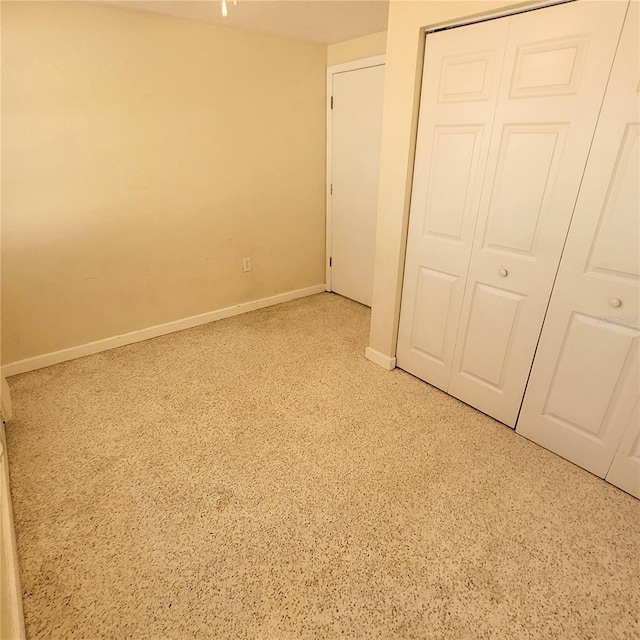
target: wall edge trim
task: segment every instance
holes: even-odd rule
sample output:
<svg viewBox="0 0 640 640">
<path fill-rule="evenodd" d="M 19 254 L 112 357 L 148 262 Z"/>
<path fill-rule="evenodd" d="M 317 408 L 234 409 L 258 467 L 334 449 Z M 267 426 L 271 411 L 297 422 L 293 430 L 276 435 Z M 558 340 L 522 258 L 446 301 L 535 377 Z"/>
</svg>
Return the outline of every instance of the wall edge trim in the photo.
<svg viewBox="0 0 640 640">
<path fill-rule="evenodd" d="M 0 424 L 0 525 L 2 533 L 0 554 L 2 558 L 0 574 L 0 588 L 3 593 L 3 605 L 1 613 L 2 623 L 0 633 L 5 637 L 17 640 L 24 640 L 26 636 L 23 610 L 22 593 L 11 497 L 4 420 Z"/>
<path fill-rule="evenodd" d="M 224 308 L 150 327 L 72 347 L 12 362 L 2 366 L 2 375 L 8 377 L 31 371 L 67 361 L 94 354 L 176 332 L 274 305 L 325 292 L 326 284 L 323 283 L 295 290 L 256 300 L 238 304 Z"/>
<path fill-rule="evenodd" d="M 393 370 L 396 366 L 396 357 L 391 357 L 384 354 L 368 346 L 365 350 L 365 357 L 372 362 L 383 368 L 387 370 Z"/>
</svg>

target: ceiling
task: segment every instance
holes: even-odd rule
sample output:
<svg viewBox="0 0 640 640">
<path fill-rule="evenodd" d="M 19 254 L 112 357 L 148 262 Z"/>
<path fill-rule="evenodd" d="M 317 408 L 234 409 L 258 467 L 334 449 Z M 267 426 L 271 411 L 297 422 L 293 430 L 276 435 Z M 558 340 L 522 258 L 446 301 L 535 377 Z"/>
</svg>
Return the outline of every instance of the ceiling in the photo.
<svg viewBox="0 0 640 640">
<path fill-rule="evenodd" d="M 109 4 L 126 8 L 162 14 L 237 28 L 263 32 L 275 35 L 329 44 L 385 30 L 387 26 L 388 0 L 239 0 L 235 7 L 232 0 L 227 0 L 228 15 L 225 19 L 221 14 L 221 0 L 110 0 Z"/>
</svg>

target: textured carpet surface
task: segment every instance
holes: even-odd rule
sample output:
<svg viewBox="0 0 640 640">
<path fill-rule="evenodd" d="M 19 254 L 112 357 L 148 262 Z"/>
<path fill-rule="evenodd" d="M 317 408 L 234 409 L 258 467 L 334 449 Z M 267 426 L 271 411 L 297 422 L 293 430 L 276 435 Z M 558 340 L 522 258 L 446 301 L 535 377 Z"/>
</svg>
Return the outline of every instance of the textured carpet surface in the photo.
<svg viewBox="0 0 640 640">
<path fill-rule="evenodd" d="M 10 378 L 16 416 L 8 429 L 9 458 L 27 629 L 30 638 L 240 639 L 403 638 L 587 639 L 638 638 L 640 602 L 639 503 L 635 499 L 515 434 L 511 430 L 398 369 L 388 373 L 362 357 L 368 338 L 369 309 L 330 293 L 316 296 Z"/>
</svg>

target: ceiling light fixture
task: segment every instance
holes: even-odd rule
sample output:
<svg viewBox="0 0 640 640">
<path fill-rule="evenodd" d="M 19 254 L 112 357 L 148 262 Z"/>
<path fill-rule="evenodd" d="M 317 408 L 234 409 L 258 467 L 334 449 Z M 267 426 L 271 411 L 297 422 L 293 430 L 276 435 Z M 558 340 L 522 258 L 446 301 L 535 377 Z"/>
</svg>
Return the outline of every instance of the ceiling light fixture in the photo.
<svg viewBox="0 0 640 640">
<path fill-rule="evenodd" d="M 228 11 L 227 4 L 226 0 L 222 0 L 221 5 L 221 13 L 223 17 L 227 17 L 228 15 Z M 233 5 L 237 7 L 238 0 L 233 0 Z"/>
</svg>

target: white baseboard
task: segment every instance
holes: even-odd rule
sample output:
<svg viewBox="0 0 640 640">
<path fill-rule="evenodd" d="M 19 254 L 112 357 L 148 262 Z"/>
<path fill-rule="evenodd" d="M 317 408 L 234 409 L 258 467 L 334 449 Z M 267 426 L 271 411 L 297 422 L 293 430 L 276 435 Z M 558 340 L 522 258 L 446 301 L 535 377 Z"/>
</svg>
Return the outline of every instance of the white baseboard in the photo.
<svg viewBox="0 0 640 640">
<path fill-rule="evenodd" d="M 383 354 L 378 351 L 373 349 L 369 345 L 365 350 L 365 357 L 369 360 L 382 367 L 387 370 L 393 370 L 396 366 L 396 357 L 390 357 Z"/>
<path fill-rule="evenodd" d="M 327 286 L 323 283 L 317 285 L 260 299 L 151 327 L 73 347 L 25 359 L 8 364 L 2 367 L 2 374 L 6 377 L 30 371 L 93 354 L 175 332 L 285 302 L 324 292 Z"/>
<path fill-rule="evenodd" d="M 1 595 L 0 610 L 0 637 L 13 640 L 24 640 L 25 634 L 21 587 L 12 506 L 10 491 L 8 465 L 4 424 L 0 422 L 0 571 L 0 591 Z"/>
</svg>

